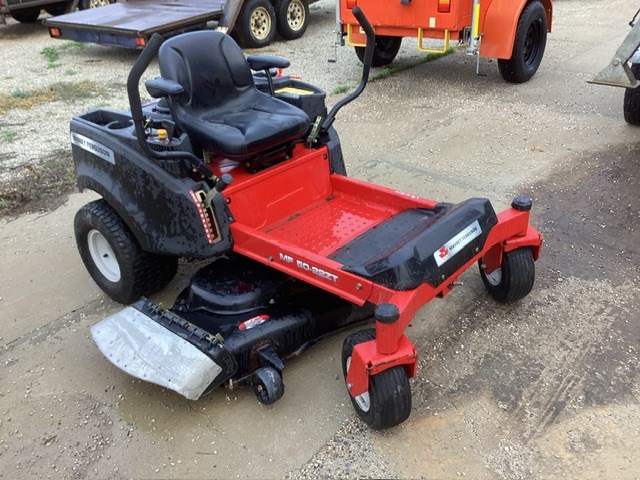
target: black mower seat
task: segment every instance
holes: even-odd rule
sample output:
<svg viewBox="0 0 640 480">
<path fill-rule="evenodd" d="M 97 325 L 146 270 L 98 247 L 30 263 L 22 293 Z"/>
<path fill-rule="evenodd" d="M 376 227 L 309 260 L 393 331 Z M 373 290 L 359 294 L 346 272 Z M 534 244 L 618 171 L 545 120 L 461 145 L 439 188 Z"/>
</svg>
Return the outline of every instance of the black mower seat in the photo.
<svg viewBox="0 0 640 480">
<path fill-rule="evenodd" d="M 256 90 L 251 70 L 242 51 L 232 38 L 221 32 L 208 30 L 188 33 L 171 38 L 164 42 L 159 51 L 159 64 L 162 77 L 180 84 L 185 92 L 168 97 L 171 113 L 178 126 L 189 135 L 193 143 L 230 158 L 245 158 L 301 137 L 309 129 L 310 121 L 306 113 L 296 107 Z"/>
</svg>

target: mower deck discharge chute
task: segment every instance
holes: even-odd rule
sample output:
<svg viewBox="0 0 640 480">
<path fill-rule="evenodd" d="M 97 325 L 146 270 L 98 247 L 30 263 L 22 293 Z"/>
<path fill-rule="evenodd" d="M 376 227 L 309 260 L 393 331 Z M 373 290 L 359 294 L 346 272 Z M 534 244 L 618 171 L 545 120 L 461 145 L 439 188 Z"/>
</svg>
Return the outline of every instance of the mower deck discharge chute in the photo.
<svg viewBox="0 0 640 480">
<path fill-rule="evenodd" d="M 534 262 L 540 254 L 541 236 L 529 223 L 530 199 L 517 197 L 510 208 L 497 214 L 487 199 L 471 199 L 455 205 L 440 203 L 347 177 L 338 136 L 332 125 L 337 111 L 362 93 L 368 78 L 374 34 L 359 8 L 353 9 L 369 38 L 362 80 L 357 89 L 326 112 L 323 92 L 314 86 L 272 72 L 289 65 L 285 59 L 263 55 L 246 57 L 230 38 L 219 32 L 194 32 L 166 40 L 156 35 L 133 66 L 128 83 L 131 113 L 96 110 L 75 117 L 70 125 L 78 185 L 98 192 L 103 198 L 80 209 L 74 224 L 79 251 L 92 277 L 104 291 L 120 303 L 135 303 L 91 328 L 94 339 L 106 357 L 125 372 L 196 399 L 219 386 L 251 385 L 261 403 L 271 404 L 283 395 L 282 371 L 286 362 L 324 337 L 374 319 L 375 329 L 354 332 L 343 341 L 342 364 L 349 394 L 359 417 L 375 430 L 404 422 L 412 409 L 409 380 L 416 372 L 417 352 L 404 332 L 420 307 L 433 298 L 448 295 L 463 272 L 478 262 L 485 287 L 497 301 L 512 301 L 528 295 L 534 283 Z M 144 297 L 166 286 L 176 272 L 178 257 L 209 258 L 215 260 L 197 272 L 169 310 L 162 310 Z M 147 81 L 147 89 L 157 101 L 142 107 L 138 90 L 140 77 L 157 53 L 162 77 Z"/>
</svg>

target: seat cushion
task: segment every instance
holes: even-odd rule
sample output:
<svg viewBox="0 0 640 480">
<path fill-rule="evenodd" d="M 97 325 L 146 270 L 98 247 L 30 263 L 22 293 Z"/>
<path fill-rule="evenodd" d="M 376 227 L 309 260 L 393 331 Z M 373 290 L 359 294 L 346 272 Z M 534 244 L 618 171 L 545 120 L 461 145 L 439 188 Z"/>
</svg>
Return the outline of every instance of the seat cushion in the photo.
<svg viewBox="0 0 640 480">
<path fill-rule="evenodd" d="M 236 158 L 252 156 L 276 146 L 301 137 L 309 128 L 310 120 L 306 113 L 295 107 L 256 90 L 250 103 L 231 110 L 213 109 L 194 114 L 185 110 L 179 114 L 183 128 L 193 141 L 210 151 L 218 152 L 229 158 Z"/>
<path fill-rule="evenodd" d="M 204 30 L 176 36 L 165 41 L 159 52 L 160 71 L 163 77 L 178 83 L 185 89 L 182 94 L 169 96 L 169 101 L 171 112 L 178 126 L 190 136 L 192 142 L 206 149 L 231 158 L 238 158 L 256 155 L 262 151 L 301 137 L 309 128 L 310 120 L 306 113 L 291 105 L 256 90 L 250 68 L 243 53 L 231 37 L 217 31 Z"/>
</svg>

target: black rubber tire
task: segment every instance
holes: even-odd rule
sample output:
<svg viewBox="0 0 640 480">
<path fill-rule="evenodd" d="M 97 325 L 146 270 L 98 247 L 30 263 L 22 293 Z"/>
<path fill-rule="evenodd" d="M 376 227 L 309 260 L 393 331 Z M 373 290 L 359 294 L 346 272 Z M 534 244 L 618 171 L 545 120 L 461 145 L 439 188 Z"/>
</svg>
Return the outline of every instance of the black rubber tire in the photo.
<svg viewBox="0 0 640 480">
<path fill-rule="evenodd" d="M 242 47 L 251 48 L 260 48 L 269 45 L 274 39 L 276 32 L 276 16 L 274 7 L 269 0 L 248 0 L 242 8 L 237 19 L 234 30 L 234 35 Z M 264 29 L 261 28 L 264 23 Z"/>
<path fill-rule="evenodd" d="M 403 37 L 385 36 L 376 36 L 373 56 L 372 61 L 372 67 L 380 67 L 388 65 L 394 60 L 401 46 Z M 356 54 L 361 62 L 364 63 L 365 47 L 354 47 Z"/>
<path fill-rule="evenodd" d="M 65 1 L 45 6 L 44 9 L 47 13 L 53 16 L 57 16 L 65 14 L 70 7 L 73 3 L 73 1 Z"/>
<path fill-rule="evenodd" d="M 96 8 L 102 6 L 106 2 L 92 2 L 92 0 L 81 0 L 78 6 L 80 10 L 83 10 L 92 8 Z M 116 2 L 116 0 L 108 0 L 108 4 L 112 4 Z"/>
<path fill-rule="evenodd" d="M 74 224 L 75 238 L 80 255 L 89 273 L 98 286 L 110 297 L 117 302 L 127 305 L 142 296 L 150 295 L 166 286 L 176 274 L 178 261 L 177 257 L 166 256 L 147 252 L 142 249 L 131 231 L 114 209 L 101 199 L 84 205 L 76 214 Z M 107 241 L 120 270 L 118 280 L 110 280 L 101 272 L 92 257 L 89 245 L 89 233 L 96 229 Z"/>
<path fill-rule="evenodd" d="M 38 20 L 41 11 L 40 7 L 34 7 L 36 8 L 31 8 L 19 10 L 20 11 L 11 12 L 11 16 L 16 20 L 21 23 L 34 23 Z"/>
<path fill-rule="evenodd" d="M 640 125 L 640 87 L 630 88 L 625 89 L 623 108 L 624 117 L 625 121 L 631 125 L 637 126 Z M 640 64 L 632 64 L 631 69 L 636 79 L 640 80 Z"/>
<path fill-rule="evenodd" d="M 275 6 L 277 31 L 281 38 L 288 40 L 292 40 L 297 39 L 303 36 L 308 26 L 309 20 L 309 11 L 308 0 L 277 0 Z"/>
<path fill-rule="evenodd" d="M 361 402 L 349 395 L 353 406 L 359 418 L 372 429 L 381 430 L 393 427 L 405 421 L 409 417 L 412 407 L 411 388 L 404 366 L 395 366 L 369 378 L 369 408 L 364 408 Z M 368 329 L 353 333 L 346 337 L 343 343 L 342 354 L 342 366 L 345 379 L 347 375 L 347 365 L 354 348 L 357 344 L 375 339 L 375 330 Z"/>
<path fill-rule="evenodd" d="M 531 292 L 535 281 L 535 264 L 532 252 L 530 248 L 521 248 L 505 253 L 503 256 L 502 264 L 497 271 L 487 276 L 482 266 L 482 259 L 479 263 L 481 277 L 485 286 L 495 301 L 507 303 L 524 298 Z M 495 277 L 495 273 L 499 273 L 499 277 Z"/>
<path fill-rule="evenodd" d="M 545 9 L 540 0 L 532 0 L 524 7 L 518 22 L 511 59 L 498 59 L 499 72 L 504 80 L 511 83 L 523 83 L 531 79 L 538 69 L 543 57 L 547 38 L 547 18 Z"/>
<path fill-rule="evenodd" d="M 253 390 L 259 402 L 264 405 L 269 405 L 274 403 L 284 395 L 284 384 L 280 373 L 274 367 L 263 367 L 256 370 L 252 375 L 252 384 Z"/>
</svg>

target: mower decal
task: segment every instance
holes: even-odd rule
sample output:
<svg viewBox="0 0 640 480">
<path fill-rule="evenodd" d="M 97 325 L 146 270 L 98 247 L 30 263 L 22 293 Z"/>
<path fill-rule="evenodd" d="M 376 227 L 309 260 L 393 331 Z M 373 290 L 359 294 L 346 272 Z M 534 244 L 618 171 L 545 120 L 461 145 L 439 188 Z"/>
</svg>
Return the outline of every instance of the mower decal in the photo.
<svg viewBox="0 0 640 480">
<path fill-rule="evenodd" d="M 301 270 L 308 271 L 322 278 L 327 280 L 331 280 L 333 283 L 337 283 L 339 278 L 338 276 L 301 260 L 293 258 L 292 256 L 283 253 L 279 253 L 279 259 L 284 262 L 294 265 Z"/>
<path fill-rule="evenodd" d="M 87 137 L 71 131 L 71 143 L 97 156 L 114 165 L 115 165 L 115 157 L 113 151 L 102 144 L 95 141 Z"/>
<path fill-rule="evenodd" d="M 448 241 L 433 254 L 435 261 L 439 268 L 441 266 L 460 251 L 474 239 L 478 237 L 483 232 L 477 220 L 476 220 Z"/>
</svg>

